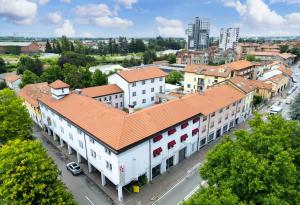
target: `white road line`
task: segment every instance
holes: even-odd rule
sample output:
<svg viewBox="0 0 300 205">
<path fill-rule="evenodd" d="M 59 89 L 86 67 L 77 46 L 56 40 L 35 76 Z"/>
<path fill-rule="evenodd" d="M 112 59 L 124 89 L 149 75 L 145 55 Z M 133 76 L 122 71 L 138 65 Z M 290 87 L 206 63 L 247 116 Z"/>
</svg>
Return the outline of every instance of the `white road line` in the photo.
<svg viewBox="0 0 300 205">
<path fill-rule="evenodd" d="M 94 204 L 86 195 L 85 198 L 93 205 L 94 205 Z"/>
<path fill-rule="evenodd" d="M 200 187 L 200 185 L 196 186 L 184 199 L 185 200 L 189 199 Z"/>
</svg>

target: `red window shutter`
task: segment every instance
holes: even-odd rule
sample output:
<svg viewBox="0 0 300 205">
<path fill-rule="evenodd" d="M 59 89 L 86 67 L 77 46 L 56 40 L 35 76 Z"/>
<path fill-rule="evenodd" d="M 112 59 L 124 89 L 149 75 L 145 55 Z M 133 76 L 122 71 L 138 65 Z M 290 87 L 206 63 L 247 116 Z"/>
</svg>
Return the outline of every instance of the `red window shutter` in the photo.
<svg viewBox="0 0 300 205">
<path fill-rule="evenodd" d="M 155 157 L 159 155 L 160 155 L 161 151 L 162 153 L 162 148 L 160 147 L 156 149 L 153 151 L 153 156 Z"/>
<path fill-rule="evenodd" d="M 176 142 L 177 141 L 173 140 L 169 142 L 168 145 L 168 149 L 169 149 L 173 148 L 176 143 Z"/>
<path fill-rule="evenodd" d="M 168 135 L 171 135 L 175 133 L 176 132 L 176 128 L 171 128 L 173 129 L 168 130 Z"/>
<path fill-rule="evenodd" d="M 154 143 L 155 142 L 157 142 L 161 140 L 162 139 L 162 135 L 159 135 L 153 138 Z"/>
<path fill-rule="evenodd" d="M 193 119 L 193 123 L 195 123 L 199 121 L 200 119 L 200 117 L 197 117 Z"/>
<path fill-rule="evenodd" d="M 189 135 L 185 134 L 181 136 L 181 142 L 185 141 L 188 137 L 188 136 Z"/>
<path fill-rule="evenodd" d="M 186 123 L 181 124 L 181 129 L 183 129 L 187 127 L 188 127 L 189 123 L 188 122 L 184 122 Z"/>
<path fill-rule="evenodd" d="M 196 135 L 199 131 L 199 129 L 197 128 L 192 131 L 192 136 Z"/>
</svg>

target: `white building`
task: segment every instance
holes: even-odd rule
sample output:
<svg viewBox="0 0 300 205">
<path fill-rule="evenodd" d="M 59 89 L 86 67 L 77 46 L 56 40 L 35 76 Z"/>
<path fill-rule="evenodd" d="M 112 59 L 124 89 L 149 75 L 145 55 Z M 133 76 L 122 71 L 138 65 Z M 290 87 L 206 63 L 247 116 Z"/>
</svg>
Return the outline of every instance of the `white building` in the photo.
<svg viewBox="0 0 300 205">
<path fill-rule="evenodd" d="M 236 43 L 238 43 L 239 35 L 239 28 L 228 28 L 226 29 L 222 28 L 220 32 L 219 47 L 221 49 L 225 51 L 225 50 L 230 49 L 235 49 Z"/>
<path fill-rule="evenodd" d="M 224 134 L 238 122 L 242 114 L 242 107 L 244 106 L 245 94 L 232 86 L 225 85 L 210 89 L 203 94 L 193 94 L 129 114 L 104 104 L 92 98 L 74 93 L 69 94 L 67 88 L 58 99 L 57 93 L 62 93 L 62 89 L 65 89 L 65 85 L 56 83 L 54 87 L 50 84 L 52 95 L 46 96 L 39 99 L 40 107 L 45 130 L 55 139 L 59 139 L 61 146 L 67 146 L 69 154 L 76 153 L 79 162 L 87 163 L 90 172 L 96 169 L 101 173 L 101 180 L 103 187 L 108 179 L 117 187 L 119 200 L 123 201 L 123 194 L 122 190 L 124 186 L 138 179 L 139 176 L 145 176 L 151 181 L 156 177 L 191 155 L 205 145 Z"/>
<path fill-rule="evenodd" d="M 19 85 L 20 87 L 21 81 L 21 77 L 17 75 L 13 74 L 11 74 L 6 76 L 5 77 L 5 81 L 7 86 L 11 89 L 17 92 L 20 90 Z"/>
<path fill-rule="evenodd" d="M 103 65 L 93 66 L 89 68 L 89 71 L 93 73 L 97 70 L 100 70 L 103 74 L 108 75 L 113 72 L 119 71 L 122 70 L 127 70 L 129 69 L 125 68 L 118 64 L 106 64 L 108 65 Z"/>
<path fill-rule="evenodd" d="M 108 85 L 98 86 L 86 88 L 76 91 L 83 95 L 99 100 L 99 101 L 107 104 L 112 106 L 116 108 L 123 109 L 124 107 L 124 93 L 122 89 L 118 86 L 116 84 L 112 84 Z"/>
<path fill-rule="evenodd" d="M 140 108 L 144 108 L 155 104 L 155 99 L 156 93 L 165 93 L 165 79 L 166 73 L 162 71 L 157 67 L 151 66 L 147 66 L 149 67 L 144 67 L 126 71 L 121 71 L 114 74 L 108 77 L 108 84 L 115 84 L 119 86 L 124 92 L 124 108 L 133 108 L 137 109 Z"/>
</svg>

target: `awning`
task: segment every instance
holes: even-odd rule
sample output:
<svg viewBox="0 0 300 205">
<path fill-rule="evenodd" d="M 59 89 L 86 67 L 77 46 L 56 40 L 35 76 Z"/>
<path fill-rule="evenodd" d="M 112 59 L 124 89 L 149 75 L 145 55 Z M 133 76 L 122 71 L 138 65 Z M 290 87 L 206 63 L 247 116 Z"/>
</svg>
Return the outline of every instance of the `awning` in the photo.
<svg viewBox="0 0 300 205">
<path fill-rule="evenodd" d="M 193 123 L 195 123 L 199 121 L 200 119 L 200 117 L 197 117 L 193 119 Z"/>
<path fill-rule="evenodd" d="M 189 135 L 185 134 L 181 136 L 181 142 L 185 141 L 188 137 L 188 136 Z"/>
<path fill-rule="evenodd" d="M 176 132 L 176 128 L 171 128 L 173 129 L 168 130 L 168 135 L 171 135 L 175 133 Z"/>
<path fill-rule="evenodd" d="M 189 123 L 188 122 L 184 122 L 186 123 L 181 124 L 181 129 L 183 129 L 187 127 L 188 127 Z"/>
<path fill-rule="evenodd" d="M 192 136 L 196 135 L 199 131 L 199 129 L 197 128 L 192 131 Z"/>
<path fill-rule="evenodd" d="M 160 147 L 156 149 L 153 151 L 153 153 L 154 157 L 160 155 L 161 151 L 162 153 L 162 148 Z"/>
<path fill-rule="evenodd" d="M 162 139 L 162 135 L 159 135 L 153 138 L 154 143 L 155 142 L 160 141 Z"/>
<path fill-rule="evenodd" d="M 168 143 L 168 147 L 169 149 L 175 147 L 173 146 L 177 143 L 175 142 L 177 141 L 173 140 Z"/>
</svg>

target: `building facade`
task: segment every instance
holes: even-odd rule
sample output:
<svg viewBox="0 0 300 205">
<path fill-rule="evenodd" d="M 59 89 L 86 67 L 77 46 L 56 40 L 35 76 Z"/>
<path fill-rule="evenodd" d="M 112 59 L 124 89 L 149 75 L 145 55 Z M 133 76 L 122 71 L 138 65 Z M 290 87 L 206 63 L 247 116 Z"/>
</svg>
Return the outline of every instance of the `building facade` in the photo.
<svg viewBox="0 0 300 205">
<path fill-rule="evenodd" d="M 8 87 L 13 90 L 17 92 L 20 90 L 20 87 L 19 87 L 22 81 L 21 82 L 21 77 L 18 75 L 13 74 L 5 76 L 5 80 L 7 87 Z"/>
<path fill-rule="evenodd" d="M 193 64 L 208 64 L 209 60 L 209 56 L 207 52 L 201 51 L 178 51 L 176 55 L 176 63 L 179 64 L 184 64 L 188 65 Z"/>
<path fill-rule="evenodd" d="M 206 18 L 202 18 L 196 17 L 192 23 L 188 24 L 188 28 L 186 31 L 187 45 L 187 49 L 190 50 L 204 50 L 208 49 L 209 45 L 209 40 L 210 24 L 210 20 Z"/>
<path fill-rule="evenodd" d="M 157 67 L 150 66 L 148 67 L 141 68 L 125 71 L 121 71 L 114 74 L 108 77 L 108 84 L 115 84 L 119 86 L 123 90 L 124 94 L 124 108 L 132 108 L 136 109 L 148 107 L 155 104 L 155 99 L 156 93 L 165 93 L 165 81 L 166 73 L 162 71 Z"/>
<path fill-rule="evenodd" d="M 220 30 L 220 34 L 219 47 L 221 49 L 224 51 L 228 49 L 235 49 L 237 43 L 239 39 L 239 29 L 238 27 L 236 28 L 223 28 Z"/>
<path fill-rule="evenodd" d="M 40 48 L 38 44 L 34 42 L 0 42 L 0 53 L 12 53 L 17 52 L 17 50 L 21 53 L 37 53 L 41 52 Z"/>
</svg>

